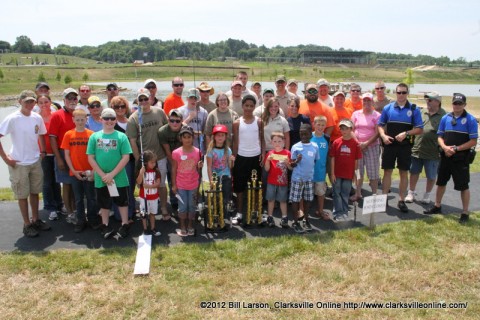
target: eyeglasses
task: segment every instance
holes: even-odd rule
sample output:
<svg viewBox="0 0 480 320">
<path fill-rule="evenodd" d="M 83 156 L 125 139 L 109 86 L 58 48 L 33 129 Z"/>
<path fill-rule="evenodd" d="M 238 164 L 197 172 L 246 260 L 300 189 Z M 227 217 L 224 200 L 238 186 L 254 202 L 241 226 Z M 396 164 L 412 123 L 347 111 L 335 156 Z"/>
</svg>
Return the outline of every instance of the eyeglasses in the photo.
<svg viewBox="0 0 480 320">
<path fill-rule="evenodd" d="M 308 92 L 306 93 L 311 94 L 316 94 L 319 92 L 315 89 L 310 89 L 306 91 Z"/>
<path fill-rule="evenodd" d="M 454 102 L 453 105 L 459 106 L 463 105 L 463 103 L 458 101 L 456 102 Z"/>
<path fill-rule="evenodd" d="M 158 88 L 154 85 L 152 85 L 144 87 L 149 90 Z"/>
<path fill-rule="evenodd" d="M 114 87 L 110 87 L 106 89 L 108 90 L 106 91 L 116 91 L 119 89 Z"/>
<path fill-rule="evenodd" d="M 353 89 L 349 90 L 352 92 L 359 92 L 357 93 L 361 92 L 361 90 Z"/>
<path fill-rule="evenodd" d="M 92 90 L 82 89 L 83 90 L 78 90 L 83 93 L 87 93 L 91 91 Z"/>
<path fill-rule="evenodd" d="M 375 90 L 383 90 L 386 88 L 384 87 L 377 87 L 379 88 L 375 88 Z"/>
<path fill-rule="evenodd" d="M 105 121 L 115 121 L 116 119 L 116 117 L 103 117 L 101 118 Z"/>
<path fill-rule="evenodd" d="M 408 91 L 397 91 L 396 94 L 400 95 L 404 95 L 408 94 Z"/>
<path fill-rule="evenodd" d="M 169 119 L 170 123 L 178 123 L 176 124 L 181 123 L 181 120 L 177 119 Z"/>
<path fill-rule="evenodd" d="M 177 84 L 179 83 L 175 84 L 174 82 L 173 86 L 176 87 L 183 87 L 184 85 L 185 84 L 181 83 Z"/>
<path fill-rule="evenodd" d="M 66 99 L 70 101 L 73 101 L 78 100 L 78 97 L 76 96 L 67 96 Z"/>
<path fill-rule="evenodd" d="M 100 108 L 101 106 L 101 104 L 92 104 L 87 107 L 91 109 L 96 108 Z"/>
<path fill-rule="evenodd" d="M 118 109 L 125 109 L 126 107 L 126 105 L 115 105 L 117 106 L 113 106 L 113 109 L 117 110 Z"/>
<path fill-rule="evenodd" d="M 148 98 L 140 98 L 139 97 L 138 102 L 145 102 L 149 100 Z"/>
</svg>

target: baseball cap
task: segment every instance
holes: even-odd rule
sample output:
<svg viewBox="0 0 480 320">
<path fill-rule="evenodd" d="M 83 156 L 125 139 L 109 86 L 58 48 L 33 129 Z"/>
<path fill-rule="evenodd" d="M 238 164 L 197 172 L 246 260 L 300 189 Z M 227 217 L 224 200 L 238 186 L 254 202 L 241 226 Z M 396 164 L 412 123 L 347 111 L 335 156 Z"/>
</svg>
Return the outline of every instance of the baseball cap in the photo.
<svg viewBox="0 0 480 320">
<path fill-rule="evenodd" d="M 460 93 L 454 93 L 452 101 L 452 103 L 458 102 L 462 102 L 464 105 L 466 102 L 466 96 Z"/>
<path fill-rule="evenodd" d="M 46 87 L 49 91 L 50 89 L 50 88 L 48 84 L 49 83 L 43 82 L 38 82 L 36 85 L 35 90 L 37 90 L 43 87 Z"/>
<path fill-rule="evenodd" d="M 340 121 L 339 126 L 339 127 L 343 125 L 344 126 L 346 126 L 350 128 L 353 128 L 353 124 L 351 120 L 347 119 L 344 119 Z"/>
<path fill-rule="evenodd" d="M 291 86 L 289 85 L 294 84 L 298 86 L 298 81 L 295 79 L 290 79 L 287 84 L 287 86 Z"/>
<path fill-rule="evenodd" d="M 156 87 L 157 85 L 157 84 L 155 80 L 153 79 L 147 79 L 144 84 L 144 87 L 148 87 L 146 86 L 151 83 L 155 84 Z"/>
<path fill-rule="evenodd" d="M 179 135 L 184 135 L 182 134 L 187 133 L 193 136 L 194 135 L 193 128 L 192 128 L 189 126 L 182 126 L 182 128 L 180 130 Z"/>
<path fill-rule="evenodd" d="M 267 88 L 263 90 L 263 95 L 267 94 L 265 93 L 270 93 L 274 95 L 275 95 L 275 93 L 274 89 L 270 88 Z"/>
<path fill-rule="evenodd" d="M 257 85 L 261 86 L 261 83 L 258 81 L 252 82 L 252 86 L 251 84 L 252 87 Z"/>
<path fill-rule="evenodd" d="M 335 97 L 339 95 L 343 95 L 345 98 L 345 93 L 342 91 L 338 91 L 334 93 L 333 97 Z"/>
<path fill-rule="evenodd" d="M 101 102 L 100 98 L 96 96 L 92 96 L 88 98 L 88 104 L 90 105 L 94 103 L 92 102 Z"/>
<path fill-rule="evenodd" d="M 106 108 L 102 110 L 101 116 L 102 118 L 107 117 L 116 117 L 116 115 L 115 111 L 111 108 Z"/>
<path fill-rule="evenodd" d="M 232 82 L 231 87 L 232 88 L 237 85 L 243 86 L 243 84 L 240 80 L 236 80 Z"/>
<path fill-rule="evenodd" d="M 187 94 L 187 98 L 191 98 L 193 97 L 197 99 L 198 101 L 199 97 L 199 93 L 197 89 L 193 88 L 189 89 Z"/>
<path fill-rule="evenodd" d="M 363 99 L 361 100 L 366 99 L 373 100 L 373 94 L 369 92 L 364 93 L 361 97 Z"/>
<path fill-rule="evenodd" d="M 283 75 L 278 75 L 276 78 L 275 83 L 280 82 L 287 82 L 287 80 L 285 76 Z"/>
<path fill-rule="evenodd" d="M 215 134 L 219 132 L 228 133 L 228 130 L 226 126 L 224 125 L 218 124 L 220 125 L 216 125 L 213 127 L 212 134 Z"/>
<path fill-rule="evenodd" d="M 32 100 L 36 101 L 37 99 L 37 97 L 33 91 L 29 90 L 23 90 L 20 95 L 19 99 L 25 101 Z"/>
<path fill-rule="evenodd" d="M 117 84 L 113 82 L 112 83 L 108 83 L 106 86 L 106 89 L 110 88 L 108 87 L 113 87 L 117 89 L 119 88 Z"/>
<path fill-rule="evenodd" d="M 140 96 L 146 96 L 148 99 L 150 96 L 150 91 L 148 89 L 144 88 L 140 88 L 137 92 L 137 100 L 138 100 Z"/>
<path fill-rule="evenodd" d="M 203 91 L 210 91 L 209 94 L 212 95 L 214 94 L 214 88 L 209 85 L 208 82 L 201 82 L 197 88 L 198 90 Z"/>
<path fill-rule="evenodd" d="M 317 81 L 317 86 L 319 87 L 323 85 L 330 86 L 330 84 L 326 79 L 322 78 Z"/>
<path fill-rule="evenodd" d="M 183 115 L 176 109 L 172 109 L 169 113 L 169 117 L 172 116 L 179 117 L 177 118 L 183 119 Z"/>
<path fill-rule="evenodd" d="M 426 99 L 436 100 L 441 102 L 442 98 L 440 94 L 441 93 L 439 93 L 435 91 L 432 91 L 425 94 L 424 97 Z"/>
<path fill-rule="evenodd" d="M 73 93 L 78 96 L 78 92 L 74 89 L 72 88 L 68 88 L 64 90 L 63 93 L 63 98 L 65 99 L 69 94 Z"/>
</svg>

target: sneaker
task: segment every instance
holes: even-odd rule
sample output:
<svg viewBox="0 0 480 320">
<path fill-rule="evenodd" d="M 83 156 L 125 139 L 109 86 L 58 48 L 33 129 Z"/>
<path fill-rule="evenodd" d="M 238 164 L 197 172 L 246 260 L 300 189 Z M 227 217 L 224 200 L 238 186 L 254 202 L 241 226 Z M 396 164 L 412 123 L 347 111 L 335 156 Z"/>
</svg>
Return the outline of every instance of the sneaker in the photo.
<svg viewBox="0 0 480 320">
<path fill-rule="evenodd" d="M 43 221 L 39 219 L 37 220 L 31 224 L 37 231 L 46 231 L 51 230 L 51 227 L 48 225 Z"/>
<path fill-rule="evenodd" d="M 120 238 L 126 238 L 128 235 L 128 224 L 122 224 L 122 226 L 118 229 L 117 234 Z"/>
<path fill-rule="evenodd" d="M 469 214 L 463 213 L 462 213 L 459 220 L 459 223 L 463 224 L 469 221 Z"/>
<path fill-rule="evenodd" d="M 161 236 L 161 232 L 156 229 L 152 229 L 150 232 L 151 235 L 156 236 Z"/>
<path fill-rule="evenodd" d="M 59 214 L 61 214 L 67 216 L 68 214 L 67 209 L 64 207 L 61 208 L 61 209 L 56 212 Z"/>
<path fill-rule="evenodd" d="M 51 221 L 58 220 L 58 215 L 56 211 L 51 211 L 53 212 L 50 212 L 49 216 L 49 220 Z"/>
<path fill-rule="evenodd" d="M 302 227 L 299 222 L 294 222 L 292 225 L 293 228 L 296 233 L 304 233 L 305 231 Z"/>
<path fill-rule="evenodd" d="M 77 233 L 79 233 L 83 231 L 87 226 L 87 225 L 86 221 L 79 221 L 75 224 L 74 228 L 74 232 Z"/>
<path fill-rule="evenodd" d="M 281 222 L 281 227 L 283 228 L 287 228 L 289 227 L 288 222 L 288 218 L 286 217 L 282 217 Z"/>
<path fill-rule="evenodd" d="M 143 231 L 143 235 L 151 235 L 152 234 L 152 230 L 148 229 L 144 229 Z"/>
<path fill-rule="evenodd" d="M 311 231 L 313 230 L 311 225 L 309 221 L 308 220 L 304 220 L 303 223 L 303 227 L 305 231 Z"/>
<path fill-rule="evenodd" d="M 237 225 L 241 224 L 242 220 L 242 213 L 237 213 L 235 217 L 232 220 L 232 224 Z"/>
<path fill-rule="evenodd" d="M 105 239 L 107 239 L 113 236 L 114 232 L 113 228 L 104 224 L 100 227 L 102 237 Z"/>
<path fill-rule="evenodd" d="M 343 214 L 341 214 L 335 215 L 334 213 L 333 222 L 337 223 L 340 222 L 344 221 L 343 220 Z"/>
<path fill-rule="evenodd" d="M 428 193 L 424 193 L 423 197 L 421 201 L 422 204 L 430 204 L 431 200 L 430 199 L 430 194 Z"/>
<path fill-rule="evenodd" d="M 30 224 L 26 226 L 24 226 L 23 231 L 24 235 L 27 237 L 31 238 L 39 236 L 39 232 L 37 230 L 33 225 L 34 224 Z"/>
<path fill-rule="evenodd" d="M 399 200 L 397 205 L 398 209 L 403 213 L 408 213 L 409 210 L 408 209 L 407 204 L 406 206 L 405 201 L 403 201 Z"/>
<path fill-rule="evenodd" d="M 273 218 L 272 216 L 268 216 L 266 220 L 267 223 L 269 227 L 275 227 L 275 223 Z"/>
<path fill-rule="evenodd" d="M 94 230 L 98 230 L 102 225 L 102 223 L 100 222 L 96 219 L 92 221 L 88 221 L 88 226 Z"/>
<path fill-rule="evenodd" d="M 72 213 L 68 214 L 68 215 L 66 219 L 67 222 L 72 224 L 76 224 L 77 220 L 76 215 L 75 213 Z"/>
<path fill-rule="evenodd" d="M 441 207 L 442 206 L 438 207 L 434 205 L 433 206 L 423 212 L 423 213 L 428 215 L 433 214 L 440 214 L 441 212 Z"/>
<path fill-rule="evenodd" d="M 415 195 L 416 195 L 414 191 L 409 190 L 407 196 L 405 198 L 405 202 L 408 203 L 413 203 L 415 199 Z"/>
</svg>

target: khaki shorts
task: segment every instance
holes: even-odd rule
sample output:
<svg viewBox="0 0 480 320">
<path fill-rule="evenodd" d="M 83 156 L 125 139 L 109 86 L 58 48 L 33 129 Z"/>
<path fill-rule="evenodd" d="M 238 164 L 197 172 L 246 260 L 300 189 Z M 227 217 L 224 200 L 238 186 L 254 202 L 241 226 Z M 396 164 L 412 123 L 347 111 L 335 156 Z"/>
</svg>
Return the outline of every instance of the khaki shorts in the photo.
<svg viewBox="0 0 480 320">
<path fill-rule="evenodd" d="M 326 182 L 315 182 L 314 193 L 315 195 L 320 196 L 324 196 L 326 192 L 327 189 Z"/>
<path fill-rule="evenodd" d="M 10 175 L 11 187 L 15 197 L 15 199 L 27 199 L 30 194 L 38 194 L 42 192 L 43 180 L 43 173 L 41 165 L 41 158 L 35 164 L 23 166 L 24 165 L 16 165 L 15 168 L 8 166 L 9 171 Z"/>
</svg>

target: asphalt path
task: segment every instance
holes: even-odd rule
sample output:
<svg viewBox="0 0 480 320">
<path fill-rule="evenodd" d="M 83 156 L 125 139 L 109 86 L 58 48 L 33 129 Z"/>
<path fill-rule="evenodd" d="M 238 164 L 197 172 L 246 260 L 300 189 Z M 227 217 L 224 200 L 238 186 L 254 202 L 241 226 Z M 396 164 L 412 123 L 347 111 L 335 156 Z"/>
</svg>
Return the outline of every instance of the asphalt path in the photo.
<svg viewBox="0 0 480 320">
<path fill-rule="evenodd" d="M 110 239 L 103 239 L 98 230 L 87 229 L 80 233 L 73 233 L 73 225 L 66 222 L 64 216 L 56 221 L 48 221 L 48 212 L 41 209 L 40 214 L 42 219 L 52 226 L 52 230 L 43 232 L 37 238 L 28 238 L 23 235 L 22 228 L 22 221 L 17 202 L 3 200 L 0 204 L 0 251 L 48 251 L 58 249 L 78 249 L 124 247 L 136 247 L 138 238 L 142 231 L 141 221 L 137 221 L 131 226 L 129 238 L 120 239 L 116 236 Z M 152 245 L 170 246 L 180 243 L 211 243 L 228 239 L 238 239 L 258 237 L 279 237 L 283 235 L 295 234 L 292 228 L 284 229 L 279 227 L 281 214 L 277 208 L 274 213 L 276 228 L 256 226 L 247 229 L 240 226 L 234 226 L 221 233 L 206 233 L 202 222 L 197 223 L 195 236 L 181 237 L 176 234 L 175 229 L 179 227 L 175 218 L 167 222 L 157 220 L 157 227 L 163 235 L 153 238 Z M 401 213 L 396 207 L 398 199 L 398 181 L 393 183 L 386 212 L 373 214 L 375 224 L 395 223 L 402 220 L 429 219 L 423 212 L 427 206 L 417 201 L 408 205 L 409 213 Z M 354 205 L 351 206 L 350 215 L 351 220 L 343 222 L 324 221 L 314 215 L 314 208 L 311 209 L 310 219 L 313 229 L 310 233 L 326 232 L 359 227 L 368 227 L 370 223 L 370 215 L 362 215 L 362 202 L 360 201 L 356 207 L 356 217 L 354 221 Z M 453 213 L 459 215 L 461 211 L 460 193 L 452 189 L 454 183 L 450 180 L 443 200 L 442 209 L 443 213 Z M 480 204 L 479 190 L 480 184 L 480 173 L 471 175 L 470 188 L 471 192 L 470 211 L 480 211 Z M 418 197 L 422 197 L 426 179 L 420 179 L 417 187 Z M 332 212 L 332 200 L 327 198 L 325 204 L 326 212 Z M 111 217 L 111 225 L 115 228 L 119 227 L 120 223 Z M 289 218 L 292 219 L 291 210 L 289 205 Z M 434 200 L 434 193 L 430 198 Z"/>
</svg>

